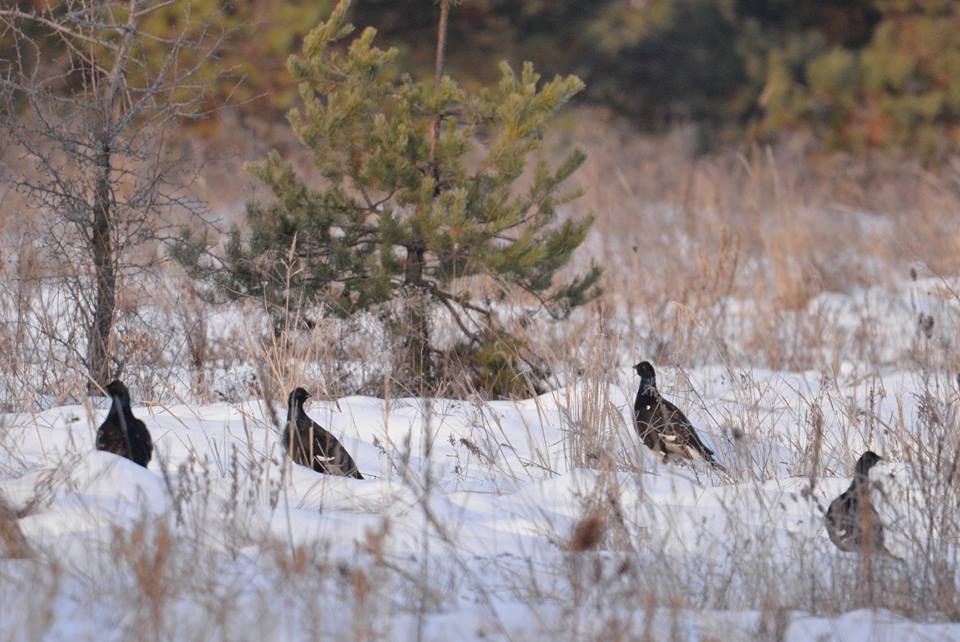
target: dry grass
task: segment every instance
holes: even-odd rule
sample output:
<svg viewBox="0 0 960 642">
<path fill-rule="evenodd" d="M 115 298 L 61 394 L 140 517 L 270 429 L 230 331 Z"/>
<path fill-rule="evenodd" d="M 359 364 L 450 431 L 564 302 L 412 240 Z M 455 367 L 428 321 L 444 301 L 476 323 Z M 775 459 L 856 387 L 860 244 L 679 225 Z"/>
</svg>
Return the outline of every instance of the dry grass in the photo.
<svg viewBox="0 0 960 642">
<path fill-rule="evenodd" d="M 600 113 L 576 120 L 556 145 L 581 144 L 589 153 L 587 164 L 576 177 L 587 193 L 574 207 L 598 216 L 586 251 L 579 254 L 581 264 L 595 258 L 605 267 L 606 307 L 629 320 L 632 337 L 654 361 L 691 365 L 734 357 L 737 361 L 780 369 L 820 368 L 830 363 L 829 353 L 838 349 L 834 318 L 808 305 L 820 294 L 873 286 L 884 287 L 906 278 L 912 267 L 927 275 L 955 274 L 960 267 L 960 232 L 952 215 L 960 206 L 957 166 L 946 166 L 934 172 L 908 162 L 877 158 L 865 167 L 847 159 L 820 155 L 799 140 L 781 146 L 696 158 L 691 135 L 682 131 L 659 141 L 638 137 L 616 121 L 599 127 Z M 737 301 L 749 302 L 750 310 L 731 309 Z M 736 335 L 738 349 L 728 346 L 728 336 Z"/>
<path fill-rule="evenodd" d="M 960 367 L 958 319 L 945 313 L 886 335 L 868 305 L 853 309 L 857 322 L 820 302 L 825 295 L 873 287 L 892 290 L 914 270 L 922 279 L 952 276 L 960 270 L 960 190 L 953 165 L 931 172 L 907 163 L 877 160 L 865 167 L 818 155 L 800 142 L 697 159 L 687 131 L 654 142 L 637 136 L 589 111 L 557 137 L 586 146 L 591 158 L 578 178 L 588 191 L 578 206 L 598 214 L 594 230 L 577 261 L 604 263 L 606 294 L 557 329 L 534 323 L 524 329 L 532 351 L 550 365 L 566 468 L 597 471 L 597 482 L 572 521 L 538 523 L 554 547 L 543 558 L 502 562 L 517 567 L 510 586 L 491 586 L 475 563 L 458 552 L 458 537 L 433 512 L 431 471 L 414 463 L 434 443 L 412 444 L 387 425 L 382 444 L 391 479 L 413 493 L 433 548 L 414 561 L 385 553 L 392 525 L 386 517 L 349 559 L 317 547 L 262 534 L 256 514 L 282 515 L 288 493 L 283 461 L 260 443 L 211 461 L 195 453 L 176 470 L 161 465 L 175 525 L 145 519 L 116 531 L 109 551 L 87 576 L 63 570 L 41 551 L 41 561 L 20 576 L 0 575 L 0 591 L 32 591 L 39 597 L 79 594 L 78 605 L 93 607 L 95 591 L 112 586 L 109 598 L 135 614 L 123 623 L 122 635 L 162 639 L 290 637 L 387 641 L 422 630 L 425 618 L 461 606 L 460 590 L 479 597 L 488 637 L 503 637 L 506 627 L 492 606 L 504 592 L 523 604 L 543 635 L 566 639 L 687 639 L 684 613 L 746 609 L 757 613 L 743 639 L 783 640 L 793 610 L 835 615 L 861 606 L 884 607 L 916 619 L 960 619 L 955 542 L 960 538 L 960 499 L 956 492 L 960 401 L 951 375 Z M 730 479 L 692 468 L 684 474 L 753 495 L 784 472 L 804 478 L 811 493 L 825 476 L 846 476 L 858 442 L 877 444 L 891 460 L 909 461 L 919 495 L 906 502 L 925 518 L 905 537 L 913 552 L 910 565 L 881 562 L 869 567 L 811 544 L 809 538 L 766 539 L 744 524 L 716 558 L 702 559 L 695 554 L 710 536 L 706 528 L 681 556 L 668 538 L 648 537 L 652 509 L 644 494 L 648 460 L 627 419 L 636 381 L 619 379 L 619 372 L 640 358 L 675 367 L 665 385 L 671 397 L 706 420 L 699 427 L 724 449 Z M 124 375 L 141 398 L 162 405 L 264 398 L 280 408 L 288 390 L 299 384 L 330 398 L 360 391 L 391 399 L 385 366 L 390 351 L 373 317 L 346 324 L 325 319 L 302 331 L 297 300 L 278 329 L 255 301 L 228 314 L 209 307 L 172 272 L 129 285 L 118 322 L 118 350 Z M 16 311 L 0 323 L 0 409 L 29 412 L 86 398 L 71 310 L 56 293 L 57 267 L 39 264 L 25 228 L 10 214 L 3 226 L 0 309 Z M 517 486 L 553 474 L 549 443 L 534 421 L 524 428 L 538 455 L 518 467 L 496 412 L 450 368 L 442 394 L 471 400 L 477 410 L 475 431 L 457 442 L 463 468 L 481 468 Z M 886 395 L 879 372 L 897 366 L 924 376 L 922 422 L 882 415 L 876 403 Z M 795 390 L 804 407 L 785 419 L 770 414 L 768 381 L 749 372 L 762 368 L 810 372 L 823 383 L 814 394 Z M 230 178 L 237 158 L 214 168 L 203 188 L 225 213 L 240 210 L 225 194 L 251 195 L 247 179 Z M 730 382 L 730 398 L 720 403 L 685 373 L 703 363 L 719 367 Z M 0 554 L 28 551 L 14 519 L 0 504 Z M 23 623 L 23 638 L 41 638 L 55 618 L 40 609 Z M 9 454 L 4 475 L 22 474 L 27 468 L 0 424 L 0 448 Z M 802 413 L 806 429 L 787 444 L 776 435 L 782 422 Z M 936 297 L 956 307 L 960 299 L 945 278 Z M 234 569 L 237 560 L 257 568 L 259 585 Z M 525 566 L 554 562 L 548 583 Z M 211 478 L 230 478 L 228 496 L 216 497 Z M 826 430 L 826 415 L 842 418 L 841 430 Z M 349 630 L 329 626 L 349 612 Z M 862 384 L 852 396 L 839 380 Z M 431 555 L 449 555 L 449 564 L 430 563 Z M 737 509 L 723 507 L 734 524 Z"/>
<path fill-rule="evenodd" d="M 14 559 L 32 557 L 32 551 L 18 524 L 18 519 L 22 516 L 19 511 L 14 510 L 0 494 L 0 558 L 10 558 Z"/>
</svg>

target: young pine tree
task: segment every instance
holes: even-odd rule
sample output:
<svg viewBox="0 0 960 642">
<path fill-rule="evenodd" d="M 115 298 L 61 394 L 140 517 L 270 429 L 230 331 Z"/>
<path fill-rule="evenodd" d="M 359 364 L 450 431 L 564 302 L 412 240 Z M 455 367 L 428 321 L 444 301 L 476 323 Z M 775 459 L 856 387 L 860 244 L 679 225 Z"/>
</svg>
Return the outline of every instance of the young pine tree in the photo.
<svg viewBox="0 0 960 642">
<path fill-rule="evenodd" d="M 559 77 L 544 83 L 527 63 L 519 76 L 503 63 L 499 84 L 472 93 L 444 74 L 446 27 L 451 2 L 441 0 L 435 77 L 421 82 L 395 69 L 396 50 L 374 47 L 375 29 L 368 28 L 344 45 L 354 28 L 346 22 L 349 0 L 344 0 L 306 37 L 301 55 L 291 57 L 287 65 L 298 85 L 303 106 L 288 115 L 296 135 L 309 148 L 322 181 L 310 187 L 276 151 L 250 169 L 273 190 L 274 203 L 248 205 L 249 236 L 231 231 L 221 269 L 199 269 L 223 291 L 266 299 L 283 309 L 291 287 L 342 316 L 400 299 L 402 311 L 389 325 L 404 349 L 395 374 L 405 388 L 424 393 L 434 379 L 437 352 L 431 342 L 431 314 L 448 314 L 471 345 L 480 348 L 505 339 L 495 306 L 509 294 L 524 291 L 558 318 L 596 295 L 599 268 L 559 284 L 555 276 L 582 242 L 593 219 L 557 221 L 557 208 L 578 196 L 578 192 L 562 189 L 564 181 L 583 163 L 584 153 L 575 150 L 555 169 L 541 158 L 519 187 L 530 154 L 540 151 L 548 119 L 584 86 L 575 76 Z M 293 258 L 294 270 L 276 270 L 276 266 Z M 483 298 L 471 290 L 482 281 Z"/>
</svg>

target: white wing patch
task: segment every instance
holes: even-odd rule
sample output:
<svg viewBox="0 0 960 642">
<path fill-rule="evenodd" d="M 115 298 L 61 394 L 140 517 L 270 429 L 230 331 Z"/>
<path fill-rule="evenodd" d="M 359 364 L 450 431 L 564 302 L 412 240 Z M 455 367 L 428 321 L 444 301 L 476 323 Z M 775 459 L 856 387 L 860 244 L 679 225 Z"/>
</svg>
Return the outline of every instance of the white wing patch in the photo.
<svg viewBox="0 0 960 642">
<path fill-rule="evenodd" d="M 688 458 L 693 459 L 697 459 L 701 460 L 706 461 L 702 454 L 694 448 L 687 446 L 686 450 L 688 454 Z"/>
</svg>

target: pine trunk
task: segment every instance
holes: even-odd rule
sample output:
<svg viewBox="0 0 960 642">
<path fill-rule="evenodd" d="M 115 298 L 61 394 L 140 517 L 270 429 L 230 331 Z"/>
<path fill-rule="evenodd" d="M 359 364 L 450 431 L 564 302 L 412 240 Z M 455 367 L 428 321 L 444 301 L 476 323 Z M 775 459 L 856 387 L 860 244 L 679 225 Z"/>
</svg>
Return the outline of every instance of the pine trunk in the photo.
<svg viewBox="0 0 960 642">
<path fill-rule="evenodd" d="M 403 342 L 406 380 L 404 384 L 410 386 L 414 395 L 423 396 L 429 392 L 431 382 L 429 351 L 430 340 L 429 319 L 429 297 L 423 288 L 423 275 L 425 250 L 417 246 L 407 247 L 407 260 L 405 282 L 406 292 Z"/>
<path fill-rule="evenodd" d="M 404 368 L 408 383 L 419 397 L 431 392 L 432 378 L 430 363 L 430 331 L 429 324 L 430 296 L 424 287 L 423 277 L 426 249 L 422 243 L 416 242 L 407 246 L 405 285 L 406 289 L 404 343 Z M 450 4 L 448 0 L 440 0 L 435 67 L 435 92 L 439 87 L 443 76 Z M 441 115 L 436 113 L 431 120 L 429 169 L 435 181 L 434 196 L 438 198 L 441 192 L 439 167 L 437 153 Z"/>
</svg>

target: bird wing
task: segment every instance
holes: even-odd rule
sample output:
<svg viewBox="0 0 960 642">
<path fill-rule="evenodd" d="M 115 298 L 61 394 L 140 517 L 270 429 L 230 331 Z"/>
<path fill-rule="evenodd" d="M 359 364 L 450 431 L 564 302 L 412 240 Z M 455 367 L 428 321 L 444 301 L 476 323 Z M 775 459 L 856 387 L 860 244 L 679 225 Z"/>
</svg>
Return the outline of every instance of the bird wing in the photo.
<svg viewBox="0 0 960 642">
<path fill-rule="evenodd" d="M 854 513 L 856 509 L 856 503 L 853 495 L 849 489 L 832 501 L 825 516 L 825 524 L 828 536 L 837 548 L 843 551 L 857 551 Z"/>
<path fill-rule="evenodd" d="M 664 418 L 663 438 L 679 447 L 685 447 L 692 451 L 691 455 L 698 455 L 710 463 L 715 463 L 713 451 L 706 446 L 700 438 L 696 430 L 682 411 L 669 401 L 660 399 L 661 412 Z"/>
<path fill-rule="evenodd" d="M 145 460 L 144 465 L 146 466 L 152 458 L 153 448 L 153 444 L 151 434 L 142 420 L 134 419 L 134 432 L 136 436 L 136 440 L 143 451 L 145 456 Z"/>
<path fill-rule="evenodd" d="M 121 426 L 113 418 L 108 418 L 102 423 L 98 429 L 95 443 L 97 450 L 105 451 L 122 456 L 126 456 L 127 449 L 126 440 Z"/>
<path fill-rule="evenodd" d="M 329 432 L 322 428 L 317 426 L 321 432 L 319 434 L 324 442 L 318 450 L 323 453 L 325 458 L 328 462 L 326 466 L 330 472 L 347 476 L 357 477 L 359 474 L 358 469 L 354 461 L 350 455 L 340 442 Z"/>
<path fill-rule="evenodd" d="M 294 460 L 312 468 L 316 471 L 329 474 L 349 476 L 362 479 L 355 463 L 347 451 L 333 435 L 321 426 L 304 415 L 303 420 L 297 419 L 298 437 L 308 444 L 310 452 L 304 452 L 303 461 Z"/>
</svg>

